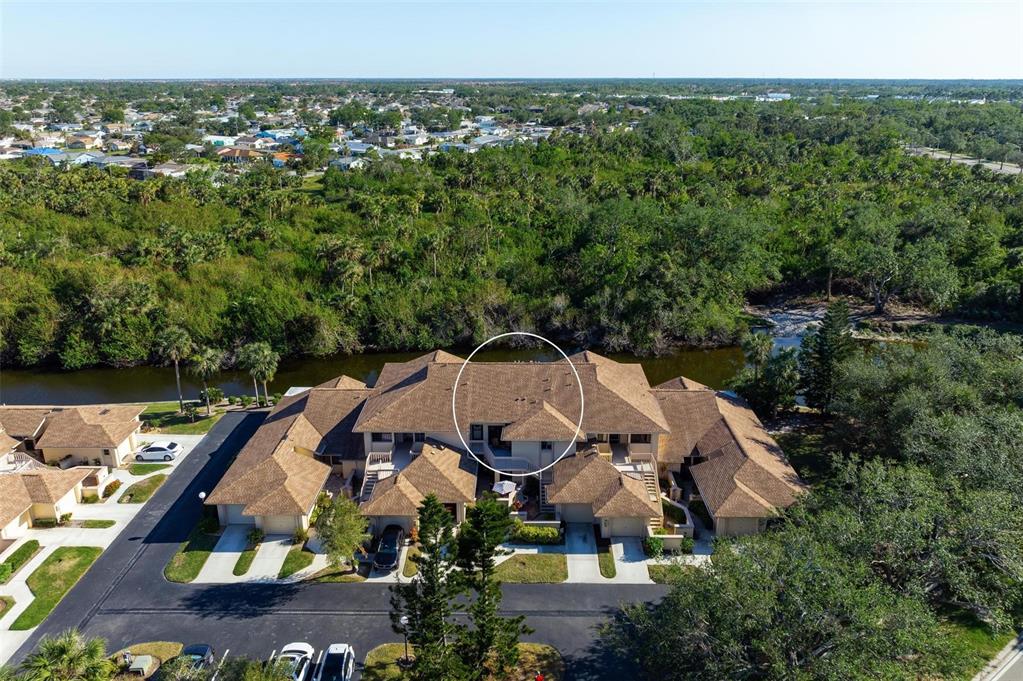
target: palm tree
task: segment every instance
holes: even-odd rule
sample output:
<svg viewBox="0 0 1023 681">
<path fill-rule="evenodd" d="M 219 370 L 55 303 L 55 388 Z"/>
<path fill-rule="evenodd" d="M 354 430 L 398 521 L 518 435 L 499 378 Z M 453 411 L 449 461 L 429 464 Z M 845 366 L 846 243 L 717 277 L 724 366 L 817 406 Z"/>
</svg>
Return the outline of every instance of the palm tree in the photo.
<svg viewBox="0 0 1023 681">
<path fill-rule="evenodd" d="M 207 412 L 207 415 L 211 415 L 211 407 L 207 382 L 222 368 L 224 357 L 224 353 L 218 349 L 208 348 L 203 348 L 194 354 L 192 358 L 191 372 L 201 380 L 203 385 L 203 389 Z"/>
<path fill-rule="evenodd" d="M 99 638 L 85 639 L 77 629 L 70 629 L 54 638 L 44 637 L 34 652 L 28 656 L 22 666 L 25 681 L 106 681 L 111 678 L 114 670 L 111 662 L 107 659 L 104 641 Z"/>
<path fill-rule="evenodd" d="M 273 379 L 277 369 L 280 357 L 267 342 L 255 342 L 243 346 L 239 352 L 238 359 L 239 365 L 250 373 L 253 379 L 257 402 L 259 401 L 258 381 L 262 383 L 265 403 L 269 405 L 269 398 L 266 384 Z"/>
<path fill-rule="evenodd" d="M 180 360 L 187 359 L 194 347 L 191 339 L 186 330 L 179 326 L 173 325 L 166 328 L 156 339 L 157 351 L 164 359 L 172 361 L 174 365 L 177 390 L 179 398 L 179 411 L 184 412 L 179 365 Z"/>
<path fill-rule="evenodd" d="M 769 334 L 763 333 L 749 333 L 741 340 L 741 348 L 747 360 L 753 367 L 755 380 L 759 381 L 761 371 L 769 358 L 770 358 L 773 347 L 773 341 Z"/>
</svg>

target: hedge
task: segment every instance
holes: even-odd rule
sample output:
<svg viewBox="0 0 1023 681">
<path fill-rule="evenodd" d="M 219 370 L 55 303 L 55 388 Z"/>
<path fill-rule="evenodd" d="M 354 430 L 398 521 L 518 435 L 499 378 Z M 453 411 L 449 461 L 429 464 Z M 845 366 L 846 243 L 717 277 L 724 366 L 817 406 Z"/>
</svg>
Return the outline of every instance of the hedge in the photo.
<svg viewBox="0 0 1023 681">
<path fill-rule="evenodd" d="M 19 568 L 31 559 L 40 548 L 39 542 L 35 540 L 29 540 L 16 549 L 0 566 L 0 583 L 6 583 L 10 578 Z"/>
<path fill-rule="evenodd" d="M 102 497 L 106 499 L 113 495 L 122 485 L 122 481 L 117 478 L 105 487 L 102 493 Z"/>
<path fill-rule="evenodd" d="M 511 541 L 515 543 L 530 544 L 557 544 L 561 542 L 561 537 L 560 528 L 556 527 L 527 525 L 518 519 L 512 531 Z"/>
</svg>

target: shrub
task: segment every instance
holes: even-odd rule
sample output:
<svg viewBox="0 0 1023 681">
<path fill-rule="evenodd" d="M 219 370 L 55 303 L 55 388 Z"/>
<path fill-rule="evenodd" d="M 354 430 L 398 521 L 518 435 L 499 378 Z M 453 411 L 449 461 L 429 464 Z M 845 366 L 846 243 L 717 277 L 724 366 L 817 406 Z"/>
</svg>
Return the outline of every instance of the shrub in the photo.
<svg viewBox="0 0 1023 681">
<path fill-rule="evenodd" d="M 57 520 L 52 518 L 41 518 L 33 521 L 33 527 L 38 528 L 44 529 L 53 528 L 57 526 Z"/>
<path fill-rule="evenodd" d="M 224 399 L 224 395 L 223 390 L 217 387 L 210 387 L 206 392 L 208 395 L 211 405 L 219 404 Z"/>
<path fill-rule="evenodd" d="M 102 493 L 102 497 L 106 499 L 112 496 L 122 485 L 122 481 L 117 478 L 105 487 Z"/>
<path fill-rule="evenodd" d="M 693 538 L 689 537 L 683 537 L 680 542 L 678 552 L 685 554 L 692 554 L 694 550 L 695 546 L 695 542 Z"/>
<path fill-rule="evenodd" d="M 99 502 L 99 496 L 96 494 L 83 494 L 82 503 L 87 504 L 94 504 Z"/>
<path fill-rule="evenodd" d="M 255 546 L 262 542 L 264 538 L 264 533 L 261 529 L 257 528 L 253 528 L 248 532 L 247 536 L 247 540 L 250 546 Z"/>
<path fill-rule="evenodd" d="M 13 570 L 11 565 L 5 562 L 0 564 L 0 583 L 5 583 L 9 580 L 13 573 Z"/>
<path fill-rule="evenodd" d="M 60 516 L 58 523 L 60 525 L 66 525 L 70 522 L 72 517 L 72 513 L 65 513 Z"/>
<path fill-rule="evenodd" d="M 309 537 L 309 533 L 307 529 L 300 527 L 295 529 L 293 536 L 293 543 L 297 545 L 303 545 L 307 541 Z"/>
<path fill-rule="evenodd" d="M 660 537 L 654 536 L 646 537 L 643 541 L 643 548 L 644 552 L 648 557 L 657 558 L 663 557 L 664 549 L 664 541 Z"/>
<path fill-rule="evenodd" d="M 40 547 L 39 542 L 35 540 L 29 540 L 16 549 L 0 566 L 5 566 L 8 571 L 7 576 L 1 579 L 0 582 L 4 582 L 8 581 L 11 575 L 15 572 L 23 565 L 30 560 Z"/>
<path fill-rule="evenodd" d="M 560 528 L 555 527 L 527 525 L 520 520 L 516 520 L 511 535 L 511 541 L 516 543 L 531 544 L 559 544 L 561 540 Z"/>
<path fill-rule="evenodd" d="M 200 531 L 206 534 L 215 534 L 219 529 L 219 519 L 215 516 L 206 515 L 201 518 L 198 524 L 198 527 Z"/>
<path fill-rule="evenodd" d="M 283 394 L 279 392 L 275 392 L 271 397 L 272 400 L 274 404 L 278 404 L 282 398 Z"/>
<path fill-rule="evenodd" d="M 248 408 L 252 404 L 253 400 L 252 396 L 245 395 L 240 396 L 240 403 L 244 408 Z"/>
<path fill-rule="evenodd" d="M 229 396 L 227 399 L 229 405 L 234 405 L 238 403 L 239 402 L 239 398 L 235 396 Z"/>
<path fill-rule="evenodd" d="M 659 527 L 655 529 L 654 534 L 657 535 L 668 535 L 669 533 L 668 529 L 663 527 Z"/>
</svg>

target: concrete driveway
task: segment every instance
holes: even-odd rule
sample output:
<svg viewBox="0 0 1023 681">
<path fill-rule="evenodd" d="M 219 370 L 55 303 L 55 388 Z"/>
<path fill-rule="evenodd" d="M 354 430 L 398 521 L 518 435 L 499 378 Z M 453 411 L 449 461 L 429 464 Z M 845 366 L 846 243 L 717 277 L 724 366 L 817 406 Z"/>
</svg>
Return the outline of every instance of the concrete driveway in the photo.
<svg viewBox="0 0 1023 681">
<path fill-rule="evenodd" d="M 204 565 L 194 583 L 226 583 L 238 581 L 245 578 L 239 578 L 232 573 L 235 565 L 248 543 L 247 536 L 252 527 L 247 525 L 228 525 Z"/>
<path fill-rule="evenodd" d="M 568 573 L 567 582 L 580 583 L 603 583 L 607 581 L 600 573 L 593 528 L 592 524 L 584 523 L 567 523 L 565 537 L 565 552 L 567 561 Z"/>
<path fill-rule="evenodd" d="M 616 574 L 615 581 L 623 583 L 638 584 L 652 584 L 647 567 L 648 561 L 642 547 L 642 541 L 636 537 L 621 537 L 612 541 L 611 550 L 615 560 Z"/>
</svg>

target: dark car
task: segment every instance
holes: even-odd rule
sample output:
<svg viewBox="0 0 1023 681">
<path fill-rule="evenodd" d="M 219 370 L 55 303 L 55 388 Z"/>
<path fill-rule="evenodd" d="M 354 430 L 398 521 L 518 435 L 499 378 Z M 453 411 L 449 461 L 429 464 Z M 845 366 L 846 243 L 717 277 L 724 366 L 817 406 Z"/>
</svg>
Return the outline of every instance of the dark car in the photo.
<svg viewBox="0 0 1023 681">
<path fill-rule="evenodd" d="M 176 659 L 191 659 L 193 669 L 209 669 L 213 667 L 215 655 L 213 647 L 207 644 L 193 644 L 185 647 Z"/>
<path fill-rule="evenodd" d="M 404 531 L 400 526 L 394 525 L 389 525 L 385 529 L 380 539 L 374 560 L 374 568 L 383 571 L 390 571 L 396 568 L 398 561 L 401 546 L 404 540 Z"/>
</svg>

